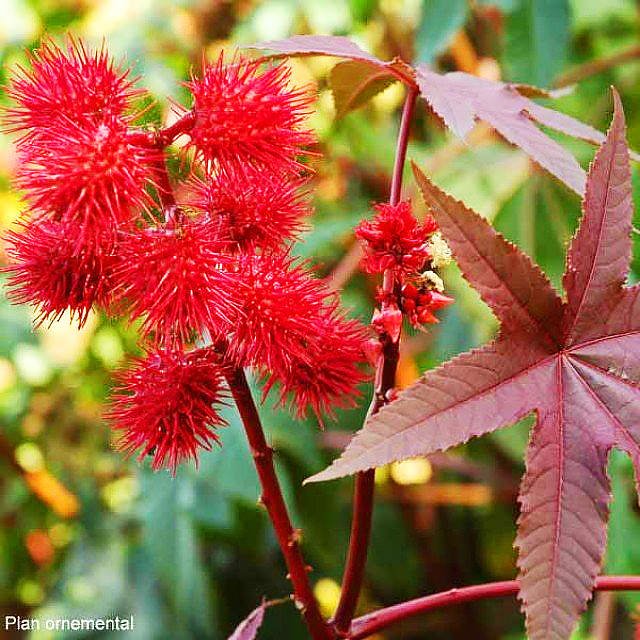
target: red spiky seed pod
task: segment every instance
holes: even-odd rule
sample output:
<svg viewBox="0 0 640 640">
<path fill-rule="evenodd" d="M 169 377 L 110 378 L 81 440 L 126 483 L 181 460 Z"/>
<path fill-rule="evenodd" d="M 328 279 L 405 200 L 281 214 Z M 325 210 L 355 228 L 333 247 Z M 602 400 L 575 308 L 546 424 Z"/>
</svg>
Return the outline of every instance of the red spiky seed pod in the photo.
<svg viewBox="0 0 640 640">
<path fill-rule="evenodd" d="M 120 244 L 118 264 L 113 274 L 116 285 L 116 298 L 122 307 L 129 307 L 131 322 L 143 316 L 141 330 L 144 336 L 153 335 L 156 343 L 166 346 L 180 347 L 206 330 L 215 337 L 228 329 L 232 317 L 236 317 L 231 300 L 239 277 L 225 268 L 231 257 L 221 252 L 227 242 L 220 238 L 217 224 L 204 217 L 189 217 L 176 208 L 166 225 L 125 234 Z"/>
<path fill-rule="evenodd" d="M 132 368 L 120 374 L 119 383 L 113 394 L 107 416 L 116 431 L 121 433 L 117 446 L 131 455 L 138 450 L 140 461 L 147 455 L 153 455 L 152 467 L 156 470 L 166 465 L 175 473 L 178 465 L 182 460 L 192 458 L 197 462 L 199 449 L 211 450 L 212 442 L 220 442 L 215 430 L 224 425 L 216 407 L 224 400 L 222 389 L 223 370 L 218 363 L 216 355 L 209 349 L 201 349 L 188 353 L 161 349 L 147 354 L 145 358 L 136 360 Z"/>
<path fill-rule="evenodd" d="M 61 122 L 50 128 L 47 134 L 30 141 L 19 149 L 19 165 L 15 184 L 26 192 L 27 199 L 35 209 L 51 218 L 76 227 L 76 235 L 82 237 L 85 242 L 95 241 L 107 233 L 114 235 L 119 227 L 129 225 L 140 209 L 146 208 L 152 203 L 145 187 L 153 181 L 154 164 L 157 152 L 131 144 L 128 138 L 126 125 L 115 117 L 98 124 L 87 122 L 77 124 L 70 121 Z"/>
<path fill-rule="evenodd" d="M 241 277 L 233 294 L 233 299 L 239 312 L 233 323 L 233 333 L 230 339 L 229 355 L 238 364 L 265 367 L 269 370 L 281 369 L 283 360 L 291 355 L 303 361 L 306 356 L 306 343 L 308 336 L 317 333 L 316 325 L 325 310 L 325 300 L 331 295 L 321 282 L 300 265 L 296 265 L 287 255 L 280 253 L 245 255 L 239 260 L 237 270 Z"/>
<path fill-rule="evenodd" d="M 193 192 L 191 206 L 208 214 L 211 218 L 219 220 L 225 234 L 229 236 L 232 250 L 249 251 L 258 248 L 268 250 L 280 249 L 291 242 L 304 228 L 303 220 L 311 213 L 306 194 L 303 190 L 306 180 L 280 176 L 246 166 L 224 165 L 205 181 L 194 179 L 191 184 Z"/>
<path fill-rule="evenodd" d="M 279 383 L 280 404 L 285 405 L 289 402 L 299 418 L 303 418 L 309 406 L 321 421 L 323 413 L 333 417 L 335 408 L 346 408 L 355 406 L 359 395 L 358 386 L 367 378 L 360 368 L 366 360 L 365 345 L 369 336 L 366 329 L 358 321 L 348 318 L 333 306 L 325 309 L 324 313 L 316 319 L 313 325 L 313 331 L 308 333 L 303 357 L 299 357 L 298 353 L 287 354 L 282 366 L 268 375 L 264 388 L 266 395 L 277 379 Z"/>
<path fill-rule="evenodd" d="M 68 309 L 72 318 L 76 317 L 81 328 L 93 306 L 108 306 L 112 284 L 110 277 L 113 266 L 115 246 L 109 241 L 83 246 L 75 236 L 75 228 L 50 220 L 36 219 L 22 224 L 20 232 L 10 231 L 5 235 L 8 242 L 7 254 L 12 264 L 4 270 L 9 273 L 8 283 L 9 295 L 15 304 L 32 304 L 37 310 L 36 324 L 58 320 Z"/>
<path fill-rule="evenodd" d="M 128 79 L 128 72 L 122 72 L 114 67 L 104 48 L 94 52 L 88 51 L 82 43 L 69 37 L 65 51 L 50 41 L 44 43 L 33 54 L 29 54 L 30 70 L 19 67 L 7 92 L 17 106 L 7 110 L 5 120 L 10 130 L 23 132 L 26 137 L 47 133 L 51 126 L 61 121 L 66 122 L 99 124 L 110 119 L 124 117 L 133 98 L 139 97 L 144 91 L 132 89 L 133 82 Z"/>
<path fill-rule="evenodd" d="M 289 89 L 290 69 L 284 64 L 262 70 L 263 64 L 258 60 L 250 60 L 236 56 L 225 66 L 222 53 L 215 64 L 205 66 L 202 79 L 193 78 L 186 86 L 192 91 L 195 123 L 190 133 L 192 146 L 198 158 L 211 168 L 218 165 L 248 165 L 274 173 L 297 172 L 304 168 L 297 159 L 305 147 L 315 140 L 310 131 L 303 128 L 303 123 L 310 110 L 311 97 L 309 91 Z"/>
<path fill-rule="evenodd" d="M 372 220 L 363 220 L 356 229 L 357 236 L 364 242 L 365 256 L 363 263 L 364 269 L 370 273 L 381 273 L 387 269 L 392 269 L 397 276 L 408 274 L 417 273 L 431 257 L 427 245 L 428 236 L 437 230 L 437 226 L 433 218 L 429 217 L 421 225 L 412 214 L 409 201 L 402 201 L 395 205 L 383 203 L 374 205 L 377 214 Z"/>
</svg>

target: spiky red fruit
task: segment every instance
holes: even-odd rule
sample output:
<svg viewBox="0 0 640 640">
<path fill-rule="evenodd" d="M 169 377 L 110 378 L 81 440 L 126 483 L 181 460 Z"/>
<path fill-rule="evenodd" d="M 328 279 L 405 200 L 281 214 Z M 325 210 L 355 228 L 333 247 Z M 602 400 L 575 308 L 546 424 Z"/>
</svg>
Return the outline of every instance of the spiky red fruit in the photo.
<svg viewBox="0 0 640 640">
<path fill-rule="evenodd" d="M 215 335 L 228 329 L 233 307 L 231 300 L 236 278 L 224 268 L 230 257 L 220 252 L 226 243 L 219 237 L 217 224 L 204 217 L 192 218 L 176 209 L 171 220 L 161 227 L 154 227 L 124 235 L 120 245 L 118 265 L 114 272 L 117 300 L 129 306 L 131 321 L 143 316 L 142 331 L 144 335 L 153 334 L 157 343 L 167 346 L 180 346 L 189 341 L 197 334 L 206 330 Z"/>
<path fill-rule="evenodd" d="M 301 126 L 309 112 L 311 98 L 308 91 L 289 89 L 290 69 L 283 64 L 261 71 L 262 63 L 258 60 L 252 60 L 236 57 L 226 66 L 222 53 L 216 63 L 205 67 L 202 79 L 193 78 L 187 85 L 194 97 L 195 124 L 190 133 L 191 143 L 200 159 L 209 167 L 216 165 L 250 165 L 276 173 L 301 170 L 302 166 L 296 159 L 305 146 L 313 142 L 313 134 Z"/>
<path fill-rule="evenodd" d="M 132 88 L 132 82 L 128 78 L 128 73 L 115 69 L 104 48 L 94 52 L 87 51 L 82 43 L 69 38 L 65 52 L 52 42 L 44 42 L 39 49 L 29 56 L 31 71 L 20 67 L 7 94 L 19 105 L 8 110 L 5 119 L 11 130 L 23 132 L 26 137 L 47 132 L 51 126 L 61 121 L 78 123 L 87 122 L 98 124 L 116 117 L 121 118 L 129 108 L 131 100 L 144 92 Z"/>
<path fill-rule="evenodd" d="M 115 70 L 104 49 L 94 53 L 88 52 L 81 43 L 69 39 L 66 52 L 49 41 L 30 57 L 32 70 L 20 69 L 9 92 L 18 106 L 8 110 L 5 120 L 10 130 L 22 132 L 22 136 L 18 142 L 18 164 L 16 184 L 26 192 L 27 199 L 37 213 L 76 227 L 75 235 L 84 243 L 96 241 L 107 232 L 114 235 L 117 227 L 130 221 L 138 208 L 146 208 L 152 203 L 145 188 L 154 181 L 154 168 L 159 152 L 132 143 L 128 135 L 128 127 L 134 116 L 127 114 L 131 99 L 141 92 L 133 90 L 127 74 Z"/>
<path fill-rule="evenodd" d="M 228 165 L 219 170 L 205 182 L 198 179 L 192 181 L 193 193 L 192 206 L 218 220 L 231 241 L 232 249 L 247 251 L 257 248 L 271 250 L 281 248 L 292 241 L 304 227 L 302 220 L 310 214 L 305 192 L 300 191 L 306 180 L 285 178 L 247 167 Z"/>
<path fill-rule="evenodd" d="M 430 256 L 426 243 L 429 235 L 438 229 L 434 219 L 429 216 L 421 225 L 412 213 L 409 201 L 403 201 L 395 205 L 387 204 L 374 204 L 377 215 L 371 220 L 363 220 L 356 229 L 356 233 L 364 242 L 366 256 L 363 262 L 365 270 L 370 273 L 380 273 L 388 269 L 393 269 L 397 275 L 413 273 L 421 269 Z"/>
<path fill-rule="evenodd" d="M 109 241 L 87 246 L 79 245 L 75 236 L 75 230 L 59 222 L 38 219 L 24 223 L 21 232 L 8 232 L 6 236 L 8 241 L 7 254 L 13 264 L 5 269 L 9 274 L 8 285 L 12 301 L 18 304 L 31 304 L 37 308 L 37 325 L 47 320 L 58 320 L 67 309 L 76 317 L 81 327 L 86 320 L 89 312 L 94 305 L 106 306 L 110 296 L 111 286 L 110 275 L 114 260 L 114 246 Z"/>
<path fill-rule="evenodd" d="M 175 473 L 178 464 L 185 459 L 192 458 L 197 461 L 198 449 L 210 450 L 212 442 L 219 442 L 215 429 L 224 425 L 215 407 L 224 399 L 221 390 L 223 372 L 213 352 L 207 349 L 200 349 L 186 354 L 180 351 L 159 350 L 148 354 L 144 359 L 138 359 L 132 369 L 122 374 L 107 415 L 121 435 L 119 446 L 131 455 L 138 450 L 141 461 L 148 454 L 153 456 L 153 468 L 158 469 L 166 464 Z"/>
<path fill-rule="evenodd" d="M 230 339 L 229 354 L 240 365 L 264 366 L 269 370 L 282 369 L 282 360 L 292 355 L 304 360 L 308 336 L 314 333 L 315 325 L 325 312 L 325 301 L 329 294 L 320 281 L 299 265 L 295 265 L 289 257 L 282 253 L 246 255 L 239 261 L 237 269 L 241 277 L 234 292 L 234 300 L 239 312 L 233 324 L 233 333 Z"/>
<path fill-rule="evenodd" d="M 356 320 L 347 318 L 333 307 L 329 307 L 313 324 L 312 330 L 307 334 L 304 353 L 294 352 L 285 354 L 280 368 L 269 373 L 265 386 L 266 394 L 276 380 L 280 383 L 280 402 L 286 405 L 289 398 L 299 417 L 303 417 L 310 406 L 318 417 L 325 413 L 332 417 L 334 408 L 355 406 L 359 393 L 357 387 L 366 377 L 359 367 L 366 361 L 364 346 L 369 336 L 365 328 Z"/>
<path fill-rule="evenodd" d="M 153 180 L 155 152 L 132 144 L 128 141 L 126 124 L 117 119 L 109 119 L 98 124 L 87 122 L 82 123 L 64 122 L 51 127 L 46 135 L 41 135 L 20 147 L 16 184 L 23 189 L 33 208 L 53 219 L 75 226 L 77 235 L 89 242 L 108 232 L 114 235 L 117 228 L 130 222 L 138 209 L 147 208 L 151 201 L 145 187 Z"/>
</svg>

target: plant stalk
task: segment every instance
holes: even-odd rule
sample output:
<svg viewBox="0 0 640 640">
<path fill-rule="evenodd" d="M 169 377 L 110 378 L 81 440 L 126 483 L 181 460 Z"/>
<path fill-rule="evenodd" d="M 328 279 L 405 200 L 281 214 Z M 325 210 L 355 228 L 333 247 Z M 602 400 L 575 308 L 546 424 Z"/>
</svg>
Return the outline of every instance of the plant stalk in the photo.
<svg viewBox="0 0 640 640">
<path fill-rule="evenodd" d="M 403 110 L 398 136 L 389 202 L 392 206 L 396 204 L 400 201 L 401 188 L 410 128 L 414 110 L 419 91 L 416 87 L 409 87 Z"/>
<path fill-rule="evenodd" d="M 155 182 L 155 186 L 164 215 L 165 222 L 171 212 L 176 206 L 176 201 L 170 181 L 167 169 L 165 151 L 162 150 L 160 155 L 154 163 L 154 170 L 156 178 Z"/>
<path fill-rule="evenodd" d="M 343 577 L 340 599 L 332 623 L 338 635 L 346 636 L 351 624 L 362 587 L 372 522 L 374 490 L 374 468 L 358 473 L 355 479 L 352 523 L 349 544 Z M 366 418 L 376 413 L 387 401 L 387 394 L 395 385 L 396 370 L 399 357 L 399 340 L 394 343 L 386 332 L 380 338 L 382 345 L 382 355 L 376 369 L 374 394 Z M 389 204 L 394 205 L 399 202 L 411 122 L 418 93 L 416 88 L 410 87 L 405 101 L 399 131 L 390 193 Z M 382 308 L 384 312 L 387 299 L 392 295 L 395 285 L 393 270 L 385 270 L 383 277 L 383 299 Z"/>
<path fill-rule="evenodd" d="M 488 583 L 453 589 L 408 601 L 382 609 L 354 620 L 348 636 L 350 640 L 360 640 L 386 628 L 401 620 L 447 606 L 471 601 L 486 598 L 518 594 L 519 584 L 516 580 Z M 640 590 L 640 576 L 632 575 L 616 575 L 598 577 L 595 584 L 595 590 L 604 591 Z"/>
<path fill-rule="evenodd" d="M 301 531 L 293 529 L 273 465 L 273 451 L 266 441 L 258 413 L 244 372 L 240 367 L 227 374 L 226 379 L 241 417 L 262 488 L 261 501 L 266 508 L 274 529 L 288 569 L 288 576 L 293 586 L 295 603 L 303 617 L 313 640 L 333 640 L 334 635 L 330 627 L 322 617 L 308 578 L 309 567 L 305 564 L 300 548 Z"/>
</svg>

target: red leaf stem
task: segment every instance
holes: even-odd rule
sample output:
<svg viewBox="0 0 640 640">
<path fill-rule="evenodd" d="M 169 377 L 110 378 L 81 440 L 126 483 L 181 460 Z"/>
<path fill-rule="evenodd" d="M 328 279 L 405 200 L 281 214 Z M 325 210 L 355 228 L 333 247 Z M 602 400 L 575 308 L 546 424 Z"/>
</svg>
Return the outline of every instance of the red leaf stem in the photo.
<svg viewBox="0 0 640 640">
<path fill-rule="evenodd" d="M 160 202 L 166 215 L 168 210 L 176 206 L 175 197 L 170 182 L 166 165 L 166 156 L 164 151 L 178 136 L 189 133 L 195 122 L 195 115 L 193 111 L 189 111 L 171 125 L 153 132 L 147 132 L 139 130 L 129 132 L 127 138 L 130 144 L 159 150 L 163 153 L 154 164 L 155 176 L 155 184 Z"/>
<path fill-rule="evenodd" d="M 161 206 L 165 216 L 165 221 L 170 213 L 176 206 L 176 201 L 170 181 L 166 164 L 166 154 L 163 149 L 162 154 L 154 164 L 155 180 L 156 189 Z"/>
<path fill-rule="evenodd" d="M 195 112 L 189 111 L 169 126 L 153 131 L 135 130 L 128 132 L 128 139 L 131 144 L 163 149 L 172 143 L 178 137 L 183 134 L 189 134 L 195 123 Z"/>
<path fill-rule="evenodd" d="M 408 601 L 379 610 L 356 619 L 352 623 L 351 630 L 348 636 L 349 640 L 360 640 L 389 627 L 399 621 L 407 618 L 452 605 L 492 597 L 517 595 L 519 588 L 518 580 L 487 583 L 460 588 L 456 588 Z M 595 584 L 595 590 L 604 591 L 621 591 L 640 590 L 640 576 L 634 575 L 614 575 L 598 577 Z"/>
</svg>

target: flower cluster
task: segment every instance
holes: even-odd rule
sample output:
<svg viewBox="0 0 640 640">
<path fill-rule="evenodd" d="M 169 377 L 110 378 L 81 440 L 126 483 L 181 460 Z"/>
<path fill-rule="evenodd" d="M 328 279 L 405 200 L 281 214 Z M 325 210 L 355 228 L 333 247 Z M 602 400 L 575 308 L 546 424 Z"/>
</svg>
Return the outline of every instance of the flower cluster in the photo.
<svg viewBox="0 0 640 640">
<path fill-rule="evenodd" d="M 357 236 L 363 241 L 365 253 L 363 267 L 369 273 L 390 272 L 395 280 L 391 291 L 379 291 L 379 301 L 383 309 L 375 313 L 373 323 L 379 332 L 387 332 L 395 342 L 399 336 L 403 312 L 414 327 L 439 322 L 433 312 L 452 304 L 453 299 L 443 294 L 442 281 L 432 269 L 448 264 L 451 258 L 449 249 L 438 231 L 435 220 L 429 215 L 421 224 L 412 213 L 409 201 L 402 201 L 397 204 L 377 204 L 373 207 L 377 214 L 373 219 L 362 221 L 356 229 Z"/>
<path fill-rule="evenodd" d="M 253 366 L 265 382 L 265 396 L 275 385 L 281 401 L 302 416 L 310 406 L 318 415 L 352 403 L 361 375 L 365 329 L 338 309 L 335 299 L 307 267 L 291 257 L 290 250 L 310 212 L 304 164 L 299 159 L 314 137 L 303 125 L 310 108 L 309 91 L 289 88 L 289 69 L 282 64 L 265 68 L 261 62 L 234 57 L 227 65 L 222 57 L 186 84 L 194 99 L 177 124 L 156 133 L 134 128 L 134 100 L 141 96 L 125 73 L 115 69 L 103 49 L 93 53 L 71 38 L 64 49 L 48 42 L 30 57 L 31 70 L 21 69 L 9 91 L 16 105 L 6 114 L 7 129 L 19 133 L 17 182 L 30 205 L 21 230 L 9 234 L 9 287 L 14 301 L 36 306 L 39 322 L 56 320 L 68 309 L 82 326 L 94 306 L 139 321 L 143 356 L 120 374 L 109 414 L 124 450 L 152 456 L 154 469 L 166 465 L 172 468 L 218 440 L 216 429 L 223 424 L 215 407 L 223 398 L 223 378 L 235 368 Z M 184 203 L 173 201 L 163 148 L 181 133 L 191 136 L 183 160 L 192 162 Z"/>
<path fill-rule="evenodd" d="M 435 221 L 430 217 L 421 225 L 413 215 L 409 201 L 402 201 L 396 205 L 381 203 L 373 206 L 378 215 L 371 220 L 364 220 L 357 226 L 356 235 L 364 241 L 366 256 L 363 264 L 366 271 L 370 273 L 381 273 L 388 268 L 399 274 L 409 274 L 420 270 L 430 257 L 427 244 L 428 238 L 437 228 Z"/>
</svg>

